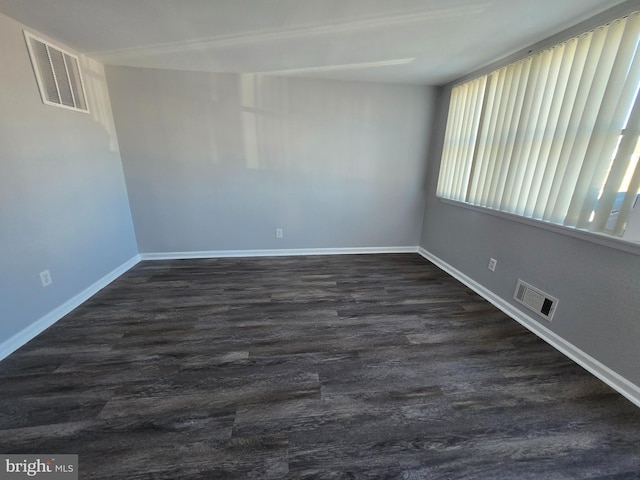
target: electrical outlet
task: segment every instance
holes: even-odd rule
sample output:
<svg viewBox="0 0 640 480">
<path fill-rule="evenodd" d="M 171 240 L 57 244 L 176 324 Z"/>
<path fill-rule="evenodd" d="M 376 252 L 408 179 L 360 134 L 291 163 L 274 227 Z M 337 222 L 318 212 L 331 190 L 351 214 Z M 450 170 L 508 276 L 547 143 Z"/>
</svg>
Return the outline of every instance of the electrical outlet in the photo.
<svg viewBox="0 0 640 480">
<path fill-rule="evenodd" d="M 496 271 L 495 270 L 497 264 L 497 260 L 491 257 L 488 265 L 488 269 L 492 271 Z"/>
<path fill-rule="evenodd" d="M 277 228 L 276 231 L 275 236 L 276 234 L 276 238 L 283 238 L 283 229 L 281 228 Z"/>
<path fill-rule="evenodd" d="M 43 287 L 47 287 L 48 286 L 52 283 L 52 279 L 51 274 L 49 270 L 46 270 L 42 272 L 41 271 L 40 276 Z"/>
</svg>

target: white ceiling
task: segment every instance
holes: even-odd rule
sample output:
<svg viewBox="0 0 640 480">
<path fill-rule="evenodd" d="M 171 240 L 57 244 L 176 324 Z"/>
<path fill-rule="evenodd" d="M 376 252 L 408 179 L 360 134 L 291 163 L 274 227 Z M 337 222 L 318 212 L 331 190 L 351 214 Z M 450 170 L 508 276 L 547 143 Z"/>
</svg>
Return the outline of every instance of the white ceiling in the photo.
<svg viewBox="0 0 640 480">
<path fill-rule="evenodd" d="M 1 12 L 57 40 L 106 64 L 146 67 L 241 73 L 266 73 L 354 80 L 427 84 L 442 84 L 562 30 L 622 2 L 622 0 L 0 0 Z"/>
</svg>

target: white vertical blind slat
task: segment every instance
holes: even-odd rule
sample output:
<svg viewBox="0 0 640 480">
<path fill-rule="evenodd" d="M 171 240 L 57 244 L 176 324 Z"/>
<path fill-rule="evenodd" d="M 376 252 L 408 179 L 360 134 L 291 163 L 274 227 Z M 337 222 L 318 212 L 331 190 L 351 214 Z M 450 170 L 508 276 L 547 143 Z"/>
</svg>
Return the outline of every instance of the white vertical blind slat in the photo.
<svg viewBox="0 0 640 480">
<path fill-rule="evenodd" d="M 463 174 L 460 179 L 459 190 L 459 196 L 466 200 L 466 196 L 468 188 L 469 179 L 472 170 L 476 144 L 477 140 L 479 123 L 481 115 L 484 95 L 484 89 L 486 82 L 486 78 L 484 76 L 473 82 L 474 88 L 474 93 L 472 105 L 472 111 L 470 115 L 471 119 L 465 140 L 465 142 L 468 146 L 465 156 L 465 168 Z"/>
<path fill-rule="evenodd" d="M 460 92 L 460 100 L 456 109 L 456 122 L 452 138 L 453 145 L 452 147 L 453 159 L 448 181 L 448 187 L 452 193 L 455 200 L 462 200 L 456 194 L 454 187 L 456 183 L 456 176 L 460 169 L 460 165 L 463 160 L 461 156 L 463 151 L 462 138 L 462 133 L 465 117 L 465 110 L 469 102 L 468 96 L 469 84 L 464 84 Z"/>
<path fill-rule="evenodd" d="M 463 192 L 467 190 L 463 188 L 462 184 L 465 174 L 465 172 L 469 166 L 469 153 L 473 147 L 470 144 L 470 137 L 473 120 L 473 111 L 475 108 L 475 98 L 477 94 L 477 84 L 473 82 L 469 84 L 468 90 L 466 93 L 468 101 L 466 102 L 463 114 L 464 118 L 460 135 L 460 152 L 459 157 L 461 161 L 458 162 L 458 167 L 455 172 L 454 179 L 453 192 L 456 198 L 464 200 Z"/>
<path fill-rule="evenodd" d="M 513 140 L 513 149 L 511 155 L 514 161 L 510 162 L 510 166 L 506 176 L 504 188 L 501 197 L 501 202 L 498 209 L 515 213 L 517 205 L 517 198 L 516 185 L 520 188 L 526 165 L 527 164 L 520 159 L 527 158 L 530 147 L 530 139 L 526 140 L 527 136 L 532 130 L 531 126 L 532 122 L 532 118 L 537 117 L 533 110 L 536 87 L 539 77 L 534 71 L 532 74 L 532 67 L 535 68 L 539 65 L 540 57 L 539 55 L 534 58 L 530 57 L 524 60 L 523 69 L 523 78 L 526 79 L 526 87 L 523 89 L 519 115 L 515 137 Z"/>
<path fill-rule="evenodd" d="M 452 104 L 449 116 L 452 120 L 451 127 L 447 129 L 447 164 L 446 175 L 444 180 L 446 190 L 450 192 L 453 180 L 453 177 L 457 160 L 457 156 L 459 145 L 459 140 L 455 137 L 457 129 L 457 126 L 460 120 L 460 109 L 463 102 L 464 86 L 460 86 L 455 90 Z"/>
<path fill-rule="evenodd" d="M 578 40 L 576 50 L 571 63 L 571 69 L 564 81 L 558 83 L 565 87 L 560 100 L 561 104 L 557 112 L 555 129 L 549 139 L 550 143 L 548 160 L 542 178 L 542 182 L 536 200 L 536 204 L 533 217 L 538 219 L 549 220 L 549 212 L 548 208 L 552 200 L 552 187 L 557 176 L 563 174 L 562 155 L 564 150 L 570 147 L 573 143 L 574 138 L 567 138 L 567 133 L 577 128 L 576 124 L 581 114 L 574 110 L 573 106 L 583 90 L 588 87 L 585 82 L 581 81 L 593 36 L 591 32 L 582 36 Z"/>
<path fill-rule="evenodd" d="M 479 204 L 484 183 L 486 179 L 489 164 L 488 157 L 489 157 L 492 127 L 491 121 L 495 119 L 493 113 L 497 109 L 496 104 L 496 95 L 498 91 L 499 83 L 499 72 L 494 72 L 488 78 L 489 89 L 487 95 L 486 109 L 477 149 L 477 154 L 476 163 L 481 167 L 475 169 L 471 186 L 468 197 L 468 202 L 474 204 Z"/>
<path fill-rule="evenodd" d="M 524 215 L 533 218 L 542 218 L 537 209 L 537 201 L 540 196 L 551 153 L 552 142 L 556 133 L 556 129 L 572 63 L 565 59 L 572 59 L 576 50 L 578 41 L 574 39 L 569 41 L 565 44 L 553 48 L 553 51 L 549 73 L 544 91 L 544 95 L 539 122 L 540 145 L 537 149 L 536 156 L 532 158 L 534 163 L 532 175 L 529 177 L 530 187 L 526 200 Z"/>
<path fill-rule="evenodd" d="M 515 171 L 518 160 L 513 154 L 516 136 L 521 127 L 520 126 L 521 114 L 523 106 L 524 96 L 527 89 L 529 69 L 530 61 L 520 61 L 518 64 L 514 80 L 515 87 L 512 91 L 512 98 L 508 106 L 508 119 L 505 119 L 508 126 L 506 139 L 502 156 L 502 163 L 499 176 L 496 183 L 496 187 L 493 193 L 491 201 L 491 207 L 495 209 L 500 209 L 502 200 L 509 175 Z M 512 208 L 508 205 L 507 211 L 511 212 Z"/>
<path fill-rule="evenodd" d="M 545 94 L 547 83 L 552 76 L 551 72 L 553 55 L 555 54 L 553 50 L 547 50 L 538 54 L 537 70 L 531 70 L 536 76 L 535 88 L 532 101 L 531 114 L 526 135 L 526 147 L 523 151 L 521 163 L 523 168 L 518 183 L 514 185 L 515 207 L 514 213 L 524 215 L 532 183 L 531 181 L 538 159 L 538 154 L 540 150 L 543 126 L 544 108 L 543 104 L 545 99 L 550 99 L 553 95 Z M 565 45 L 561 45 L 555 49 L 563 50 Z"/>
<path fill-rule="evenodd" d="M 494 176 L 498 175 L 498 163 L 497 154 L 502 141 L 504 120 L 506 107 L 510 93 L 511 84 L 511 80 L 513 76 L 513 69 L 506 67 L 501 69 L 498 84 L 499 86 L 496 100 L 498 108 L 494 110 L 494 114 L 492 120 L 492 127 L 490 133 L 488 160 L 489 160 L 485 181 L 482 187 L 480 202 L 481 205 L 486 206 L 487 204 L 493 182 Z"/>
<path fill-rule="evenodd" d="M 604 183 L 610 161 L 627 117 L 630 105 L 640 80 L 640 58 L 634 57 L 640 28 L 640 15 L 636 14 L 628 19 L 622 19 L 617 22 L 624 30 L 611 72 L 602 103 L 584 158 L 564 224 L 585 229 L 589 224 L 591 213 L 595 206 L 600 189 Z"/>
<path fill-rule="evenodd" d="M 441 171 L 439 175 L 438 188 L 438 196 L 450 195 L 450 180 L 455 162 L 455 154 L 454 150 L 453 139 L 457 119 L 458 105 L 461 100 L 461 92 L 464 88 L 460 86 L 453 89 L 451 94 L 449 110 L 442 157 L 441 167 Z"/>
<path fill-rule="evenodd" d="M 545 215 L 549 221 L 560 224 L 564 222 L 569 206 L 572 193 L 575 189 L 582 161 L 586 152 L 603 99 L 618 45 L 623 31 L 616 29 L 612 30 L 606 26 L 595 31 L 583 72 L 577 97 L 572 110 L 570 125 L 559 160 L 558 168 L 554 177 L 550 194 L 550 202 L 546 209 Z M 573 141 L 567 141 L 571 137 Z"/>
<path fill-rule="evenodd" d="M 456 196 L 455 187 L 457 178 L 456 174 L 460 169 L 460 165 L 463 160 L 461 155 L 463 151 L 462 138 L 462 134 L 465 117 L 465 110 L 469 102 L 468 93 L 470 85 L 466 84 L 462 86 L 460 94 L 460 101 L 457 106 L 456 113 L 457 120 L 455 124 L 452 136 L 452 159 L 453 159 L 449 176 L 448 187 L 452 194 L 454 199 L 459 200 L 461 199 Z"/>
<path fill-rule="evenodd" d="M 506 79 L 509 82 L 508 89 L 509 94 L 503 98 L 502 113 L 502 118 L 499 127 L 499 138 L 495 155 L 496 160 L 486 202 L 486 206 L 490 208 L 496 208 L 495 204 L 495 200 L 500 183 L 505 167 L 508 168 L 508 161 L 505 156 L 509 137 L 513 127 L 511 120 L 512 119 L 515 100 L 517 95 L 518 85 L 522 69 L 522 62 L 517 62 L 508 67 L 508 75 Z"/>
<path fill-rule="evenodd" d="M 629 165 L 632 154 L 636 146 L 640 132 L 640 95 L 637 95 L 629 119 L 628 123 L 612 164 L 603 192 L 595 212 L 594 219 L 592 223 L 591 229 L 595 231 L 602 231 L 606 224 L 613 206 L 624 176 Z M 628 191 L 632 192 L 630 196 L 634 197 L 637 190 L 633 191 L 633 184 Z"/>
<path fill-rule="evenodd" d="M 630 214 L 633 208 L 633 206 L 636 200 L 636 196 L 640 193 L 640 162 L 638 162 L 629 185 L 628 191 L 626 193 L 623 201 L 620 207 L 617 220 L 612 233 L 615 235 L 619 236 L 623 234 Z M 637 206 L 634 208 L 640 208 Z"/>
</svg>

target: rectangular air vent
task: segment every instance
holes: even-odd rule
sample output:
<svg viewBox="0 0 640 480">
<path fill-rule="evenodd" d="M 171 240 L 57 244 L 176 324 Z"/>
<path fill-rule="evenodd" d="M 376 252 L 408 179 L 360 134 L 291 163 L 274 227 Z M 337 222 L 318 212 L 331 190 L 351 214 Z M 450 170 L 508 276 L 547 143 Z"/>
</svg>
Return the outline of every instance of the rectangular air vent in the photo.
<svg viewBox="0 0 640 480">
<path fill-rule="evenodd" d="M 36 78 L 40 91 L 43 103 L 88 113 L 88 108 L 85 95 L 85 91 L 81 75 L 78 57 L 25 31 L 26 41 Z"/>
<path fill-rule="evenodd" d="M 517 283 L 514 295 L 514 299 L 536 313 L 549 321 L 551 321 L 557 306 L 558 300 L 534 287 L 519 279 Z"/>
</svg>

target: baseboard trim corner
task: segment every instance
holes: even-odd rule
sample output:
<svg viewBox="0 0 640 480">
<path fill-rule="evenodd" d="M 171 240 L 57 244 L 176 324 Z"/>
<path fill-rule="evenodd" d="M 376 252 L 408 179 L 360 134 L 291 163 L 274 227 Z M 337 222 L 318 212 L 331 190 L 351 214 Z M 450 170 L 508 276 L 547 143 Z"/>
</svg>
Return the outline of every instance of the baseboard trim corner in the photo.
<svg viewBox="0 0 640 480">
<path fill-rule="evenodd" d="M 43 316 L 0 344 L 0 361 L 15 351 L 79 306 L 109 284 L 140 262 L 140 255 L 136 255 L 113 270 L 85 289 Z"/>
<path fill-rule="evenodd" d="M 542 325 L 531 317 L 506 301 L 501 297 L 491 291 L 446 262 L 422 247 L 418 247 L 418 253 L 423 257 L 468 287 L 533 333 L 617 391 L 640 408 L 640 387 L 622 376 L 549 329 Z"/>
<path fill-rule="evenodd" d="M 401 253 L 418 253 L 418 246 L 402 246 L 400 247 L 372 247 L 326 248 L 294 249 L 273 249 L 251 250 L 228 250 L 206 251 L 164 252 L 158 252 L 140 253 L 141 260 L 166 260 L 187 259 L 210 258 L 260 257 L 279 256 L 300 256 L 323 255 L 366 254 Z"/>
</svg>

